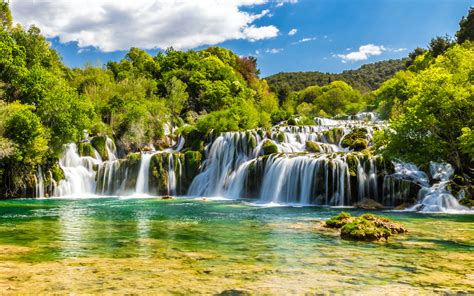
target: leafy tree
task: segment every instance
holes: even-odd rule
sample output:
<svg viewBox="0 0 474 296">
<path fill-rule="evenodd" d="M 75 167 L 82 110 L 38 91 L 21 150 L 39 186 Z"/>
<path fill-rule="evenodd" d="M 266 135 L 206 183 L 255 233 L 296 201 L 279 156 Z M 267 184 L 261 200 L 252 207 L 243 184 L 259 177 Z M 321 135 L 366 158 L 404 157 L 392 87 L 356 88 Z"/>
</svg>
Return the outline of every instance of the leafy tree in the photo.
<svg viewBox="0 0 474 296">
<path fill-rule="evenodd" d="M 436 57 L 445 52 L 453 43 L 451 39 L 448 35 L 444 36 L 438 36 L 432 39 L 429 45 L 429 48 L 435 58 Z"/>
<path fill-rule="evenodd" d="M 393 85 L 393 92 L 406 94 L 406 98 L 403 104 L 403 112 L 392 115 L 391 124 L 391 129 L 385 132 L 388 139 L 384 150 L 385 155 L 396 157 L 422 165 L 426 165 L 430 160 L 446 161 L 454 165 L 457 171 L 469 173 L 472 141 L 470 129 L 474 124 L 474 90 L 472 86 L 472 73 L 474 66 L 474 47 L 472 43 L 466 42 L 463 46 L 455 45 L 437 58 L 429 67 L 417 73 L 400 88 L 400 84 L 387 82 L 388 85 Z"/>
<path fill-rule="evenodd" d="M 167 87 L 168 94 L 167 103 L 169 108 L 171 112 L 172 117 L 178 116 L 181 112 L 189 96 L 186 91 L 187 85 L 175 77 L 174 77 L 168 82 Z"/>
<path fill-rule="evenodd" d="M 466 41 L 474 41 L 474 7 L 470 7 L 467 17 L 463 17 L 459 23 L 460 27 L 459 31 L 456 34 L 457 41 L 460 45 L 461 44 Z"/>
</svg>

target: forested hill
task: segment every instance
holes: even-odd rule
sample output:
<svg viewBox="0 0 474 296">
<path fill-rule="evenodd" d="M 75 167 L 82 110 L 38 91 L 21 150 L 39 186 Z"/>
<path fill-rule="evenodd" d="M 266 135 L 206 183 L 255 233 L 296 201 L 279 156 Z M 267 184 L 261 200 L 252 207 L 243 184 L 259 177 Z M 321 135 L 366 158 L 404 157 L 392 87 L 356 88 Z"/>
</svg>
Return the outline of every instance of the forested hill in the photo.
<svg viewBox="0 0 474 296">
<path fill-rule="evenodd" d="M 309 86 L 322 86 L 337 80 L 341 80 L 364 93 L 377 89 L 385 81 L 391 78 L 397 72 L 406 68 L 407 59 L 400 59 L 396 60 L 388 60 L 364 65 L 355 70 L 348 70 L 338 74 L 315 72 L 282 72 L 265 78 L 273 91 L 279 95 L 280 99 L 284 99 L 289 92 L 302 90 Z"/>
</svg>

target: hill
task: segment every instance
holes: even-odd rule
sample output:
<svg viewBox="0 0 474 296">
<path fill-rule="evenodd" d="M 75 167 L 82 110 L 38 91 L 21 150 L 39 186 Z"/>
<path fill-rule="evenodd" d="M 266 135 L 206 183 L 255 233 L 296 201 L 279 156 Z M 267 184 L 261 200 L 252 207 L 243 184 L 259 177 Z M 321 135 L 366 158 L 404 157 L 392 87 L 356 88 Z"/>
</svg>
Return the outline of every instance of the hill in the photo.
<svg viewBox="0 0 474 296">
<path fill-rule="evenodd" d="M 304 89 L 309 86 L 322 86 L 336 80 L 341 80 L 364 93 L 377 89 L 383 82 L 391 78 L 397 72 L 406 68 L 406 63 L 407 59 L 399 59 L 395 60 L 388 60 L 364 65 L 355 70 L 347 70 L 337 74 L 333 73 L 311 72 L 284 72 L 269 76 L 266 79 L 272 91 L 276 93 L 281 100 L 287 96 L 292 91 L 298 91 Z"/>
</svg>

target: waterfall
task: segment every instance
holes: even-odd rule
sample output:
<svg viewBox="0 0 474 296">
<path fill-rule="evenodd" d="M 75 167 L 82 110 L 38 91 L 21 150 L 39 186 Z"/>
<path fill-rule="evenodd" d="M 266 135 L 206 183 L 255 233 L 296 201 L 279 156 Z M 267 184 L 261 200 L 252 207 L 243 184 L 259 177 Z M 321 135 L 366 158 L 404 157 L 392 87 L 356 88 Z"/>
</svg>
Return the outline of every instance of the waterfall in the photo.
<svg viewBox="0 0 474 296">
<path fill-rule="evenodd" d="M 40 197 L 45 197 L 44 186 L 44 181 L 43 174 L 41 166 L 38 166 L 38 170 L 36 176 L 35 197 L 36 197 L 42 198 Z"/>
<path fill-rule="evenodd" d="M 141 156 L 140 166 L 139 173 L 137 178 L 136 185 L 135 194 L 139 195 L 148 194 L 149 192 L 149 178 L 150 166 L 151 158 L 152 158 L 154 154 L 150 153 L 142 153 Z"/>
<path fill-rule="evenodd" d="M 348 145 L 342 146 L 345 137 L 362 134 L 370 147 L 373 131 L 388 127 L 385 123 L 377 119 L 377 115 L 369 112 L 335 119 L 315 118 L 315 124 L 307 126 L 292 126 L 280 124 L 268 129 L 258 129 L 246 131 L 222 133 L 206 145 L 203 163 L 199 152 L 183 150 L 185 143 L 183 137 L 174 138 L 173 147 L 158 151 L 133 153 L 122 159 L 118 159 L 116 146 L 111 138 L 106 137 L 105 146 L 108 160 L 103 160 L 95 149 L 89 152 L 93 157 L 79 155 L 75 144 L 68 144 L 59 162 L 65 178 L 56 184 L 49 170 L 49 180 L 39 167 L 36 176 L 35 196 L 70 196 L 165 195 L 184 195 L 203 197 L 250 198 L 261 204 L 282 204 L 348 206 L 365 199 L 372 199 L 388 207 L 417 202 L 410 210 L 428 212 L 466 211 L 447 190 L 447 184 L 453 172 L 451 166 L 432 163 L 431 168 L 432 179 L 438 181 L 431 186 L 429 176 L 414 165 L 406 163 L 385 161 L 382 156 L 371 154 L 370 150 L 354 151 Z"/>
<path fill-rule="evenodd" d="M 473 211 L 459 204 L 458 200 L 446 189 L 447 185 L 454 172 L 454 170 L 450 164 L 431 162 L 430 165 L 430 172 L 433 180 L 438 181 L 431 186 L 427 184 L 418 192 L 418 203 L 406 211 L 417 211 L 425 213 L 434 213 L 438 212 L 445 213 L 464 213 L 473 212 Z"/>
<path fill-rule="evenodd" d="M 94 166 L 100 165 L 101 161 L 92 157 L 81 157 L 78 153 L 76 144 L 72 143 L 67 145 L 64 154 L 59 160 L 59 164 L 64 173 L 65 179 L 60 181 L 57 185 L 54 191 L 54 196 L 76 196 L 95 195 L 95 175 Z"/>
</svg>

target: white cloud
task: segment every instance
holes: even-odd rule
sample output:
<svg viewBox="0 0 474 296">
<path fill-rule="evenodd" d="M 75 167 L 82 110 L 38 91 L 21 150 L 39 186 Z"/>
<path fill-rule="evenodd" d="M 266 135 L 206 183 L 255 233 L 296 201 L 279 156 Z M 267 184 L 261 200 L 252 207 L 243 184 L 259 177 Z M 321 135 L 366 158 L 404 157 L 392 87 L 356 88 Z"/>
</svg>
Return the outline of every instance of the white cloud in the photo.
<svg viewBox="0 0 474 296">
<path fill-rule="evenodd" d="M 289 36 L 291 36 L 295 35 L 298 31 L 295 27 L 294 29 L 291 29 L 288 33 Z"/>
<path fill-rule="evenodd" d="M 276 7 L 280 7 L 287 3 L 291 4 L 295 4 L 298 3 L 298 0 L 276 0 L 277 4 L 276 3 Z"/>
<path fill-rule="evenodd" d="M 283 51 L 283 48 L 273 48 L 269 49 L 266 49 L 265 52 L 268 53 L 273 54 L 277 54 Z"/>
<path fill-rule="evenodd" d="M 397 49 L 392 49 L 389 51 L 396 52 L 401 52 L 409 50 L 406 48 L 399 48 Z"/>
<path fill-rule="evenodd" d="M 253 14 L 242 8 L 273 2 L 278 4 L 291 3 L 296 3 L 296 0 L 142 0 L 138 1 L 106 0 L 83 0 L 79 1 L 61 0 L 11 0 L 11 7 L 14 19 L 25 26 L 36 24 L 47 37 L 59 37 L 61 43 L 75 41 L 82 48 L 90 46 L 96 47 L 103 51 L 127 50 L 132 46 L 146 49 L 174 47 L 178 49 L 189 49 L 204 45 L 218 44 L 227 40 L 234 40 L 241 39 L 253 41 L 276 37 L 280 31 L 274 25 L 258 26 L 253 23 L 258 19 L 268 15 L 270 11 L 264 10 L 257 14 Z"/>
<path fill-rule="evenodd" d="M 316 40 L 318 38 L 314 37 L 307 37 L 303 38 L 297 41 L 298 42 L 291 43 L 295 45 L 296 44 L 306 43 L 312 41 Z"/>
<path fill-rule="evenodd" d="M 368 45 L 364 45 L 360 46 L 358 51 L 351 52 L 347 54 L 339 54 L 334 56 L 341 58 L 342 62 L 353 61 L 358 61 L 367 60 L 369 57 L 381 55 L 382 53 L 383 52 L 387 50 L 383 45 L 377 46 L 379 45 L 370 44 L 366 44 Z"/>
</svg>

